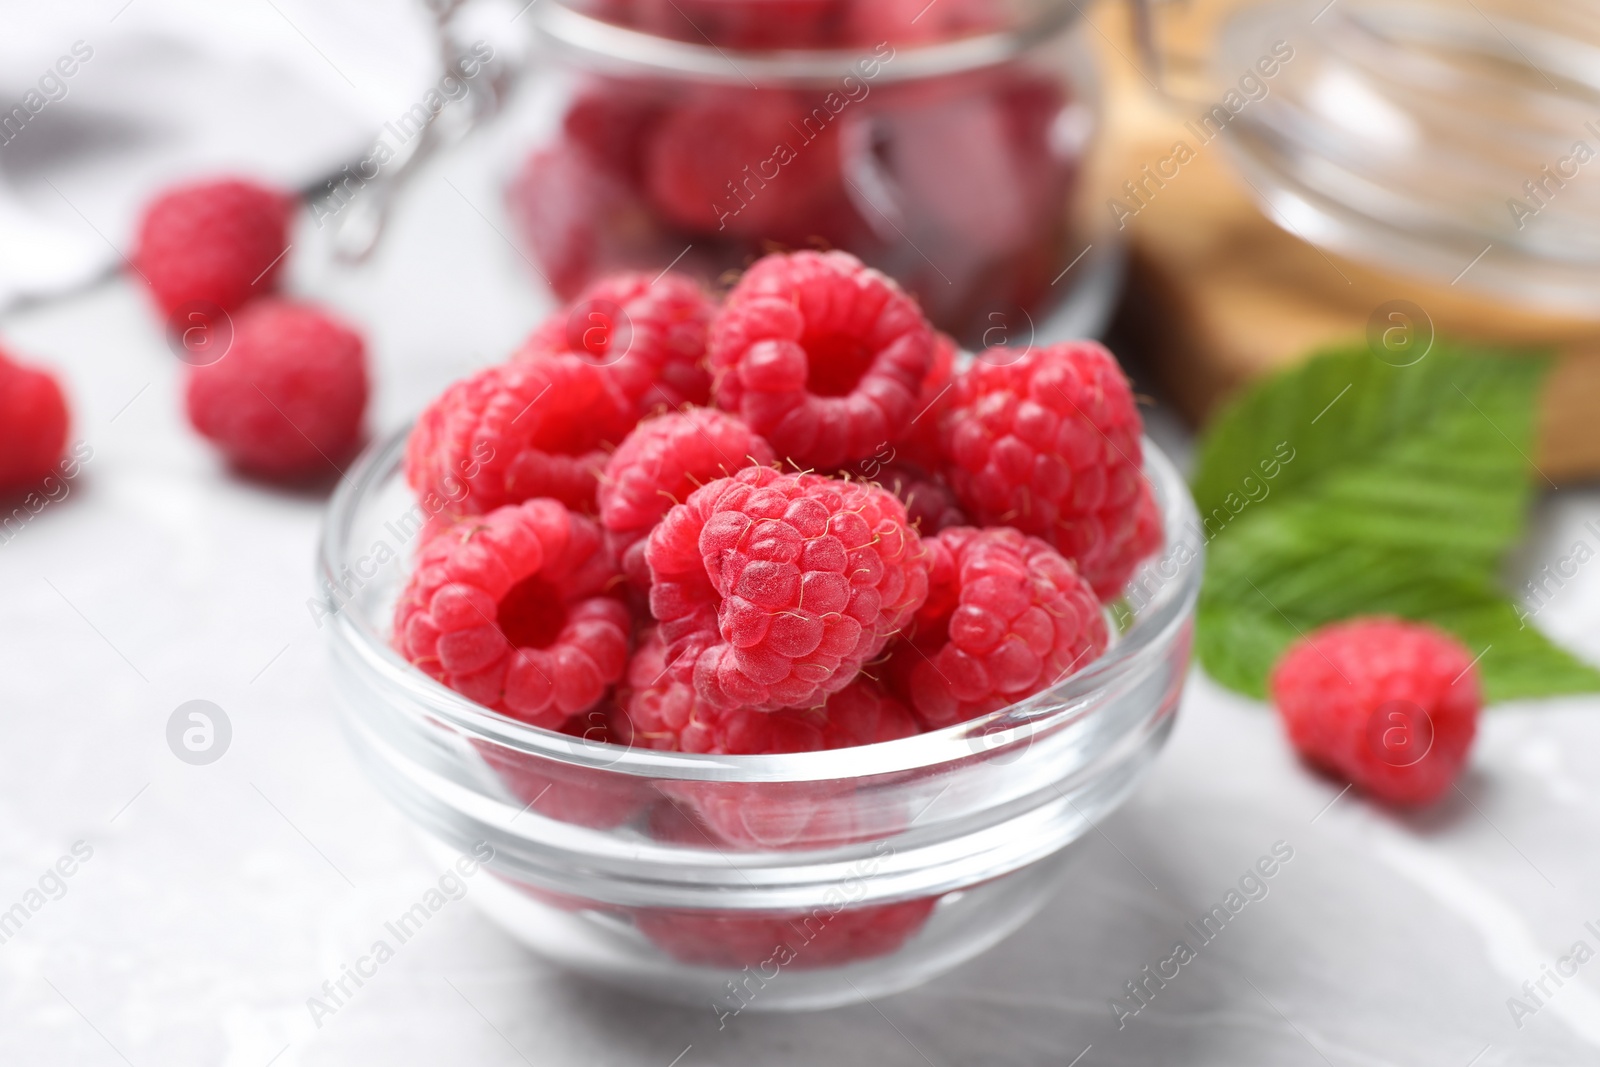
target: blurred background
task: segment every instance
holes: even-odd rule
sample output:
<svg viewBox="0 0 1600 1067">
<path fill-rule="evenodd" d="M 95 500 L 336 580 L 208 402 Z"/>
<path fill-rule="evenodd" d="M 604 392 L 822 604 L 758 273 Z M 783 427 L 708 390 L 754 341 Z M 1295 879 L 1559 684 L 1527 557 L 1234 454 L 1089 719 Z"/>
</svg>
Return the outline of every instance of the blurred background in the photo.
<svg viewBox="0 0 1600 1067">
<path fill-rule="evenodd" d="M 944 0 L 573 0 L 106 1 L 0 8 L 0 349 L 62 382 L 81 471 L 0 535 L 0 660 L 6 740 L 0 760 L 0 912 L 69 855 L 76 871 L 0 943 L 0 1061 L 89 1064 L 584 1063 L 1143 1063 L 1580 1063 L 1600 1048 L 1600 992 L 1585 971 L 1522 1020 L 1505 1003 L 1599 923 L 1595 696 L 1516 702 L 1486 719 L 1463 793 L 1418 816 L 1389 815 L 1304 772 L 1259 704 L 1194 674 L 1173 743 L 1150 783 L 1077 852 L 1073 891 L 1019 936 L 949 976 L 883 1004 L 814 1016 L 717 1019 L 634 1002 L 564 976 L 457 907 L 334 1019 L 315 1021 L 305 1001 L 437 874 L 359 772 L 339 735 L 313 598 L 312 555 L 328 485 L 274 487 L 235 474 L 188 426 L 182 407 L 186 352 L 130 265 L 143 208 L 174 182 L 237 174 L 297 195 L 280 288 L 331 309 L 364 337 L 372 387 L 367 434 L 395 431 L 453 379 L 509 354 L 544 315 L 605 270 L 677 268 L 716 284 L 773 248 L 843 247 L 897 277 L 968 348 L 1105 336 L 1146 396 L 1151 437 L 1187 460 L 1198 428 L 1233 396 L 1327 344 L 1361 342 L 1392 365 L 1425 358 L 1436 336 L 1551 353 L 1526 455 L 1541 493 L 1528 534 L 1505 561 L 1504 584 L 1552 639 L 1591 663 L 1600 660 L 1600 567 L 1584 566 L 1600 538 L 1600 18 L 1593 4 L 1461 2 L 1165 3 Z M 1279 838 L 1300 849 L 1295 869 L 1188 981 L 1124 1033 L 1106 1005 L 1165 950 L 1171 901 L 1208 902 Z M 220 713 L 220 752 L 197 766 L 168 740 L 173 710 L 198 699 Z"/>
</svg>

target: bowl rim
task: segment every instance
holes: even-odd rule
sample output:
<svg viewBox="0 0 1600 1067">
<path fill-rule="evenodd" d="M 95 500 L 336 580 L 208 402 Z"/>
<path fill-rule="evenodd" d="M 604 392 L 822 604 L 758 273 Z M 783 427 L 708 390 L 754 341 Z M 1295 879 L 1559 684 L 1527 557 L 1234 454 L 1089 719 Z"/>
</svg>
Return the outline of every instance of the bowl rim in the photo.
<svg viewBox="0 0 1600 1067">
<path fill-rule="evenodd" d="M 1155 492 L 1165 535 L 1160 549 L 1141 564 L 1126 588 L 1131 590 L 1149 570 L 1156 569 L 1148 601 L 1097 660 L 1045 690 L 986 715 L 897 740 L 847 748 L 777 755 L 724 755 L 672 752 L 589 741 L 520 722 L 469 700 L 407 663 L 354 602 L 341 604 L 334 594 L 362 503 L 398 473 L 411 427 L 410 423 L 368 445 L 341 480 L 327 505 L 316 556 L 316 595 L 331 614 L 331 640 L 383 688 L 385 709 L 395 715 L 438 718 L 471 739 L 573 767 L 660 779 L 750 782 L 845 780 L 948 766 L 1024 741 L 1093 713 L 1109 690 L 1162 656 L 1193 616 L 1203 571 L 1205 533 L 1186 482 L 1172 461 L 1147 437 L 1142 438 L 1143 472 Z M 1177 557 L 1176 570 L 1168 576 L 1164 566 Z"/>
</svg>

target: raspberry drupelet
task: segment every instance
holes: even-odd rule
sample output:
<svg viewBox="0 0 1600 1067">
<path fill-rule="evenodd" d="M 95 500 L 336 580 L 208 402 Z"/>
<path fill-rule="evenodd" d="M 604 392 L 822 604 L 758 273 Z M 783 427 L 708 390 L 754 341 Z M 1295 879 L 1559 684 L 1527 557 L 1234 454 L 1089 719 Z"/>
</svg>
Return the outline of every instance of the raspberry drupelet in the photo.
<svg viewBox="0 0 1600 1067">
<path fill-rule="evenodd" d="M 421 413 L 408 441 L 405 466 L 408 484 L 420 495 L 429 491 L 456 502 L 457 514 L 481 514 L 510 503 L 550 496 L 579 512 L 594 513 L 596 484 L 607 459 L 605 447 L 621 439 L 632 424 L 631 414 L 619 409 L 614 394 L 608 390 L 600 369 L 569 354 L 517 360 L 482 370 L 453 384 Z"/>
<path fill-rule="evenodd" d="M 249 181 L 222 179 L 182 185 L 163 192 L 147 206 L 141 219 L 132 261 L 164 314 L 169 316 L 186 303 L 204 300 L 230 312 L 251 298 L 274 291 L 283 265 L 294 201 L 285 193 Z"/>
<path fill-rule="evenodd" d="M 421 670 L 478 703 L 536 726 L 557 730 L 574 715 L 594 707 L 626 669 L 631 622 L 625 605 L 605 593 L 618 578 L 597 524 L 550 499 L 536 499 L 464 519 L 433 537 L 419 552 L 416 569 L 396 608 L 394 646 Z"/>
<path fill-rule="evenodd" d="M 651 534 L 645 554 L 652 580 L 650 604 L 667 645 L 667 663 L 680 679 L 692 682 L 699 698 L 718 708 L 744 707 L 765 711 L 813 705 L 847 685 L 922 603 L 927 591 L 926 554 L 899 501 L 878 486 L 754 467 L 704 486 L 671 510 Z"/>
<path fill-rule="evenodd" d="M 1393 804 L 1419 805 L 1431 802 L 1448 790 L 1468 757 L 1482 700 L 1479 680 L 1471 652 L 1449 634 L 1425 624 L 1381 617 L 1356 619 L 1322 627 L 1289 648 L 1272 671 L 1269 688 L 1293 747 L 1309 762 L 1351 782 L 1366 793 Z"/>
<path fill-rule="evenodd" d="M 995 711 L 1045 689 L 1092 662 L 1108 647 L 1108 628 L 1096 596 L 1071 563 L 1043 541 L 1008 528 L 951 527 L 924 541 L 930 553 L 929 596 L 915 615 L 907 639 L 894 647 L 888 673 L 924 725 L 934 729 Z"/>
<path fill-rule="evenodd" d="M 916 304 L 896 283 L 844 252 L 804 252 L 768 256 L 747 271 L 712 324 L 708 353 L 717 405 L 737 413 L 783 457 L 802 468 L 832 469 L 876 451 L 903 434 L 917 412 L 916 403 L 933 361 L 933 333 Z"/>
<path fill-rule="evenodd" d="M 713 409 L 691 408 L 641 422 L 620 444 L 607 463 L 598 487 L 599 514 L 613 552 L 627 577 L 641 590 L 649 588 L 649 573 L 644 557 L 646 536 L 674 504 L 684 502 L 692 492 L 708 482 L 731 475 L 750 465 L 771 465 L 776 458 L 770 446 L 737 418 Z"/>
<path fill-rule="evenodd" d="M 1130 386 L 1112 354 L 1095 342 L 1079 341 L 1023 350 L 1001 349 L 991 362 L 982 354 L 956 378 L 949 405 L 940 421 L 946 476 L 968 517 L 981 526 L 1006 525 L 1043 538 L 1073 562 L 1103 601 L 1119 594 L 1139 562 L 1160 546 L 1160 515 L 1141 469 L 1142 421 Z"/>
<path fill-rule="evenodd" d="M 709 295 L 693 280 L 684 275 L 623 272 L 605 277 L 586 288 L 571 305 L 550 315 L 528 338 L 518 356 L 570 353 L 603 369 L 607 379 L 636 417 L 689 404 L 704 405 L 709 401 L 711 378 L 704 364 L 707 334 L 715 306 Z"/>
</svg>

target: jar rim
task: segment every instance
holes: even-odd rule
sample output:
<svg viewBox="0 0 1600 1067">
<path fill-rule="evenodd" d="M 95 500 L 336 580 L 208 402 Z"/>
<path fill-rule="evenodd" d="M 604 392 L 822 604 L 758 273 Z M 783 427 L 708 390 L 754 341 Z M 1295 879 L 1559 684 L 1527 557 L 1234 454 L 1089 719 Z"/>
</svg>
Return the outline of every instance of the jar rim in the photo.
<svg viewBox="0 0 1600 1067">
<path fill-rule="evenodd" d="M 1097 660 L 1048 689 L 990 714 L 902 739 L 850 748 L 779 755 L 718 755 L 674 752 L 596 743 L 526 724 L 477 704 L 426 675 L 399 655 L 358 604 L 337 602 L 338 576 L 349 564 L 357 516 L 366 500 L 398 471 L 410 431 L 410 424 L 368 447 L 339 484 L 327 508 L 316 565 L 318 592 L 331 614 L 336 652 L 354 657 L 365 676 L 395 698 L 383 702 L 390 713 L 444 721 L 468 738 L 572 766 L 650 778 L 709 781 L 814 781 L 865 778 L 951 764 L 1058 727 L 1096 710 L 1104 696 L 1162 654 L 1190 615 L 1199 590 L 1204 554 L 1203 533 L 1188 487 L 1172 462 L 1146 437 L 1143 442 L 1144 472 L 1154 491 L 1165 533 L 1160 554 L 1142 563 L 1129 588 L 1155 567 L 1148 598 L 1132 616 L 1132 623 Z M 1178 566 L 1169 576 L 1162 565 L 1176 557 Z"/>
<path fill-rule="evenodd" d="M 545 3 L 535 22 L 537 37 L 560 53 L 583 61 L 587 67 L 618 75 L 653 75 L 726 84 L 801 85 L 836 82 L 847 76 L 861 77 L 860 65 L 869 58 L 884 58 L 868 48 L 748 50 L 682 41 L 631 28 L 587 15 L 562 2 Z M 1078 3 L 1049 0 L 1035 18 L 1009 28 L 929 43 L 900 46 L 886 40 L 872 48 L 889 47 L 893 63 L 886 62 L 871 78 L 878 83 L 903 82 L 989 68 L 1005 64 L 1035 46 L 1066 32 L 1084 17 Z"/>
</svg>

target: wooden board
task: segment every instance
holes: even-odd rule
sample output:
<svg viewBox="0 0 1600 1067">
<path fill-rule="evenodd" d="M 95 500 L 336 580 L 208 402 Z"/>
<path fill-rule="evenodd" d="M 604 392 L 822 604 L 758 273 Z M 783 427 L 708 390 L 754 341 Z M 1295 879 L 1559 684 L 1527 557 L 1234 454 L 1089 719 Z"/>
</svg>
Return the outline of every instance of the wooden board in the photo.
<svg viewBox="0 0 1600 1067">
<path fill-rule="evenodd" d="M 1439 285 L 1371 269 L 1309 245 L 1274 224 L 1258 210 L 1247 186 L 1234 176 L 1221 142 L 1201 146 L 1183 126 L 1185 115 L 1161 102 L 1129 60 L 1134 53 L 1116 9 L 1101 4 L 1091 11 L 1107 77 L 1108 134 L 1094 171 L 1102 208 L 1143 167 L 1169 155 L 1180 137 L 1198 151 L 1124 223 L 1132 254 L 1129 285 L 1118 315 L 1117 334 L 1136 350 L 1129 354 L 1148 369 L 1170 402 L 1198 424 L 1245 383 L 1296 360 L 1318 345 L 1363 339 L 1375 309 L 1399 298 L 1424 308 L 1439 335 L 1485 344 L 1544 347 L 1556 352 L 1558 361 L 1544 391 L 1535 463 L 1556 482 L 1600 476 L 1600 322 L 1537 314 L 1463 288 Z"/>
</svg>

